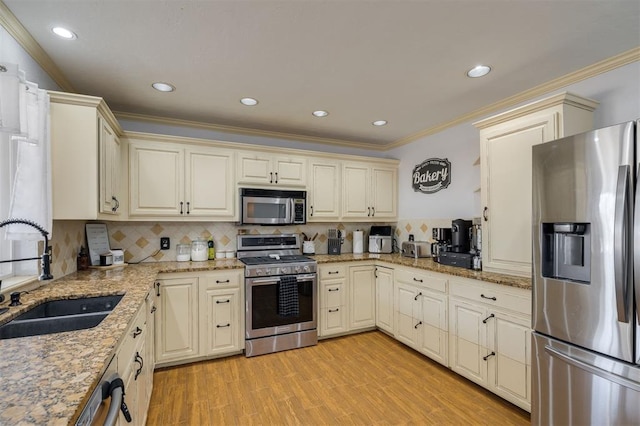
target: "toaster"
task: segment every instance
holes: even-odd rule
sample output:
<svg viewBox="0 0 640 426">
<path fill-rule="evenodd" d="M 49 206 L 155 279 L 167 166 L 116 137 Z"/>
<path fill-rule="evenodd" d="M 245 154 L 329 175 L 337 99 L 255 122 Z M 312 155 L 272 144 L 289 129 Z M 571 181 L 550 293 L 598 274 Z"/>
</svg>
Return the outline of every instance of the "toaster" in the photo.
<svg viewBox="0 0 640 426">
<path fill-rule="evenodd" d="M 425 241 L 406 241 L 402 243 L 402 247 L 401 252 L 404 257 L 418 258 L 431 257 L 431 244 Z"/>
</svg>

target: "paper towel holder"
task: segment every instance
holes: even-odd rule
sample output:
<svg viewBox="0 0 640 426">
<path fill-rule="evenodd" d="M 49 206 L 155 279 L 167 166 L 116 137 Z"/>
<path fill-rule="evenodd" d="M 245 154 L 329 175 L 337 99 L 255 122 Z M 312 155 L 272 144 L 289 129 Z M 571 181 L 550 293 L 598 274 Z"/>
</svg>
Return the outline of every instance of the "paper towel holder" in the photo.
<svg viewBox="0 0 640 426">
<path fill-rule="evenodd" d="M 358 229 L 353 233 L 353 253 L 356 254 L 362 254 L 364 251 L 364 232 Z"/>
</svg>

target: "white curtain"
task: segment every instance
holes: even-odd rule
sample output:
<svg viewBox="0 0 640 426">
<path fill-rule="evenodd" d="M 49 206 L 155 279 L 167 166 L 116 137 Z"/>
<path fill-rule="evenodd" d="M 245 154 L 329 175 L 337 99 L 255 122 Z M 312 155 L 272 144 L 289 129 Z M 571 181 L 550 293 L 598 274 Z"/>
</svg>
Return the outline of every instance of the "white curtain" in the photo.
<svg viewBox="0 0 640 426">
<path fill-rule="evenodd" d="M 10 195 L 9 213 L 8 219 L 22 219 L 34 222 L 49 232 L 51 239 L 52 221 L 51 171 L 50 146 L 49 96 L 45 90 L 39 89 L 37 85 L 23 79 L 17 65 L 0 63 L 0 131 L 12 133 L 11 142 L 16 152 L 16 160 L 13 168 L 13 184 Z M 6 239 L 27 241 L 44 239 L 41 233 L 28 225 L 8 225 L 6 235 Z"/>
</svg>

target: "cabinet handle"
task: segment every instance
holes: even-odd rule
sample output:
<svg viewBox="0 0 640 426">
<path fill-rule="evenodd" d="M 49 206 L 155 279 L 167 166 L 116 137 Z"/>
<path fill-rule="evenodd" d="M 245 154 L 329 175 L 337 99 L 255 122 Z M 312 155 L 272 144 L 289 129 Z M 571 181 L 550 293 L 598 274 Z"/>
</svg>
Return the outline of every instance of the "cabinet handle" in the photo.
<svg viewBox="0 0 640 426">
<path fill-rule="evenodd" d="M 143 330 L 138 327 L 137 326 L 133 333 L 133 338 L 135 338 L 141 334 Z"/>
<path fill-rule="evenodd" d="M 485 206 L 483 210 L 483 217 L 484 221 L 488 221 L 488 215 L 487 217 L 488 207 Z"/>
<path fill-rule="evenodd" d="M 490 300 L 497 301 L 497 298 L 495 297 L 490 297 L 486 296 L 483 294 L 481 294 L 481 298 L 487 299 Z"/>
<path fill-rule="evenodd" d="M 216 325 L 217 328 L 223 328 L 230 327 L 230 323 L 226 323 L 228 324 L 220 325 Z"/>
<path fill-rule="evenodd" d="M 137 380 L 138 377 L 141 373 L 144 365 L 144 361 L 142 357 L 140 355 L 137 351 L 134 359 L 134 363 L 135 362 L 141 365 L 140 366 L 136 371 L 134 378 L 134 380 Z"/>
<path fill-rule="evenodd" d="M 332 274 L 337 274 L 340 272 L 338 271 L 330 271 L 327 273 L 331 275 Z"/>
<path fill-rule="evenodd" d="M 112 196 L 112 201 L 116 202 L 114 207 L 112 207 L 112 212 L 114 212 L 114 213 L 118 210 L 119 206 L 119 202 L 115 196 Z"/>
<path fill-rule="evenodd" d="M 482 322 L 485 324 L 486 324 L 488 320 L 495 317 L 495 315 L 494 314 L 490 314 L 489 316 L 485 318 Z"/>
<path fill-rule="evenodd" d="M 370 216 L 375 216 L 375 207 L 371 207 L 372 213 L 372 215 Z"/>
<path fill-rule="evenodd" d="M 368 217 L 372 216 L 371 215 L 371 207 L 368 207 Z"/>
<path fill-rule="evenodd" d="M 313 206 L 310 206 L 310 216 L 313 216 Z"/>
<path fill-rule="evenodd" d="M 335 312 L 338 312 L 339 310 L 339 308 L 337 308 L 333 310 L 331 309 L 330 309 L 327 311 L 331 313 Z"/>
<path fill-rule="evenodd" d="M 375 268 L 374 273 L 375 278 L 378 278 L 378 270 L 379 269 Z"/>
<path fill-rule="evenodd" d="M 416 283 L 417 282 L 423 283 L 423 279 L 418 279 L 414 277 L 413 279 Z"/>
<path fill-rule="evenodd" d="M 230 299 L 229 299 L 222 301 L 218 300 L 217 299 L 216 304 L 219 304 L 230 303 Z"/>
<path fill-rule="evenodd" d="M 423 324 L 422 323 L 422 321 L 419 321 L 414 327 L 414 329 L 417 329 L 419 325 Z"/>
<path fill-rule="evenodd" d="M 183 203 L 182 201 L 178 204 L 180 204 L 180 213 L 182 216 L 183 212 Z"/>
<path fill-rule="evenodd" d="M 422 293 L 420 292 L 414 297 L 414 301 L 417 301 L 418 299 L 418 297 L 422 296 Z"/>
<path fill-rule="evenodd" d="M 156 312 L 156 306 L 154 305 L 151 310 L 150 312 L 153 314 Z"/>
<path fill-rule="evenodd" d="M 339 291 L 339 288 L 334 288 L 336 289 L 329 288 L 328 291 L 331 292 L 335 291 Z"/>
<path fill-rule="evenodd" d="M 157 288 L 156 292 L 156 295 L 159 296 L 160 296 L 160 282 L 158 281 L 156 283 L 155 281 L 156 290 Z"/>
<path fill-rule="evenodd" d="M 483 360 L 486 361 L 491 357 L 496 355 L 496 354 L 493 350 L 491 353 L 486 356 L 483 357 Z"/>
<path fill-rule="evenodd" d="M 190 202 L 188 202 L 186 203 L 187 209 L 186 214 L 190 214 Z"/>
<path fill-rule="evenodd" d="M 273 172 L 270 172 L 270 183 L 273 183 Z"/>
<path fill-rule="evenodd" d="M 231 281 L 228 279 L 223 281 L 219 280 L 216 280 L 216 283 L 219 284 L 225 283 L 229 283 Z"/>
<path fill-rule="evenodd" d="M 278 181 L 278 172 L 275 172 L 275 182 L 277 185 Z"/>
</svg>

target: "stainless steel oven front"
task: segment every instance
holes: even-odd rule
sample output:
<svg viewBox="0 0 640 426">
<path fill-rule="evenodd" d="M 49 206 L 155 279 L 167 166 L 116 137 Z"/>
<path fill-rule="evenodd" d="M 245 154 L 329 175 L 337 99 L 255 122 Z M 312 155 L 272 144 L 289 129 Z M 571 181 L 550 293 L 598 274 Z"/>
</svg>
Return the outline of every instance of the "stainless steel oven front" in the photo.
<svg viewBox="0 0 640 426">
<path fill-rule="evenodd" d="M 258 277 L 249 277 L 245 278 L 246 292 L 246 323 L 245 346 L 246 357 L 317 344 L 317 278 L 316 273 L 311 274 L 281 275 Z"/>
</svg>

